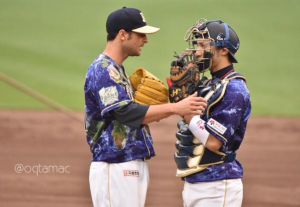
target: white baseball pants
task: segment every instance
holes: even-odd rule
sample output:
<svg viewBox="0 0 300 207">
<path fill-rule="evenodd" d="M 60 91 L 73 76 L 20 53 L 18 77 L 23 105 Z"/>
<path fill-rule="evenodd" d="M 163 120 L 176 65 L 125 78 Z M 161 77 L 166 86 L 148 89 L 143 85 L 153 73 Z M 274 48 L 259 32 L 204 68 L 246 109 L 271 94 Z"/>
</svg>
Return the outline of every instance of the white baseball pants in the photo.
<svg viewBox="0 0 300 207">
<path fill-rule="evenodd" d="M 210 182 L 201 182 L 192 184 L 185 181 L 184 188 L 182 194 L 184 203 L 184 207 L 241 207 L 242 203 L 243 195 L 243 185 L 241 179 L 231 179 L 227 180 L 223 180 Z"/>
<path fill-rule="evenodd" d="M 92 199 L 93 205 L 95 207 L 144 207 L 145 203 L 146 197 L 149 181 L 149 174 L 148 163 L 145 161 L 139 160 L 129 161 L 131 162 L 118 163 L 92 162 L 90 166 L 89 180 Z"/>
</svg>

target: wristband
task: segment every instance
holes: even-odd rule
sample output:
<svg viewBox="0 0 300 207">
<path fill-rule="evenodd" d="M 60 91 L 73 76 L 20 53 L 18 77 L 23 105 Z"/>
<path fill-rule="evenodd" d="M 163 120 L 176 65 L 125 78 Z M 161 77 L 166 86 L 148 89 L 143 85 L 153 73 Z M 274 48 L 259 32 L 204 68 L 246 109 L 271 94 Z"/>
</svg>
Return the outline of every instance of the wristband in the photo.
<svg viewBox="0 0 300 207">
<path fill-rule="evenodd" d="M 206 143 L 209 135 L 208 131 L 205 128 L 205 121 L 201 119 L 199 115 L 197 115 L 193 117 L 190 122 L 189 127 L 190 130 L 196 138 L 200 140 L 203 145 L 205 146 Z"/>
</svg>

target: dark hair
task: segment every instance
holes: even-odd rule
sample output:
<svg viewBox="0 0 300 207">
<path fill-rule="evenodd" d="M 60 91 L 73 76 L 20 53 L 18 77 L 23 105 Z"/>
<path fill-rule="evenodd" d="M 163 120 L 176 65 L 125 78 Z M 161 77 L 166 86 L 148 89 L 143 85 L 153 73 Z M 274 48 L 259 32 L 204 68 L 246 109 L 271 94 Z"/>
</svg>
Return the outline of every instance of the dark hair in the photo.
<svg viewBox="0 0 300 207">
<path fill-rule="evenodd" d="M 233 57 L 229 51 L 228 49 L 228 51 L 227 58 L 230 63 L 236 63 L 236 59 Z M 216 47 L 217 51 L 218 50 L 224 49 L 221 47 Z"/>
<path fill-rule="evenodd" d="M 117 33 L 109 34 L 111 33 L 107 34 L 107 41 L 111 41 L 115 39 L 117 35 Z"/>
<path fill-rule="evenodd" d="M 229 53 L 228 54 L 228 59 L 230 62 L 231 63 L 236 63 L 236 59 Z"/>
<path fill-rule="evenodd" d="M 117 34 L 107 34 L 107 41 L 112 41 L 116 38 Z M 129 40 L 131 37 L 132 32 L 127 32 L 129 35 Z"/>
</svg>

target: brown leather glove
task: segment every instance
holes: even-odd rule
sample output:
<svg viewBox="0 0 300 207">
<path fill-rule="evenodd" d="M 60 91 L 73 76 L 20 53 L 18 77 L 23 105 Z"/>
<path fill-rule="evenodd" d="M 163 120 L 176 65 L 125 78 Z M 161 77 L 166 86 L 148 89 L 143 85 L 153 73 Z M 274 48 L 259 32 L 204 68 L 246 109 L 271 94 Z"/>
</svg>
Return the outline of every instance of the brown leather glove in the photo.
<svg viewBox="0 0 300 207">
<path fill-rule="evenodd" d="M 137 103 L 145 105 L 154 105 L 158 104 L 167 103 L 168 101 L 168 90 L 165 86 L 163 82 L 161 81 L 155 76 L 145 69 L 143 68 L 139 68 L 130 76 L 130 80 L 135 92 L 134 98 Z"/>
</svg>

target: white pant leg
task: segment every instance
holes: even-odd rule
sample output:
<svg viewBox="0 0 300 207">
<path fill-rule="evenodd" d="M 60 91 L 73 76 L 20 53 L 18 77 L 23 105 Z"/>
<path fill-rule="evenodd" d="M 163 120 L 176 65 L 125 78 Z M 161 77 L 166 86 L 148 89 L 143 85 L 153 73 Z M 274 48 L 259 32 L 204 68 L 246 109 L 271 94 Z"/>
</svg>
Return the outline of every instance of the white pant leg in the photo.
<svg viewBox="0 0 300 207">
<path fill-rule="evenodd" d="M 240 207 L 242 203 L 243 195 L 243 185 L 241 179 L 231 179 L 229 180 L 225 180 L 209 182 L 201 182 L 193 184 L 185 182 L 184 187 L 182 194 L 183 195 L 184 207 Z"/>
<path fill-rule="evenodd" d="M 227 187 L 228 191 L 225 197 L 225 205 L 223 206 L 234 207 L 238 207 L 242 206 L 243 194 L 243 187 L 242 180 L 240 179 L 230 179 L 232 180 L 227 180 Z"/>
<path fill-rule="evenodd" d="M 90 188 L 93 205 L 95 207 L 106 207 L 111 206 L 110 204 L 109 183 L 109 164 L 104 162 L 92 162 L 90 166 L 89 178 Z"/>
<path fill-rule="evenodd" d="M 133 161 L 127 162 L 122 163 L 110 164 L 103 162 L 92 162 L 90 170 L 90 186 L 92 197 L 94 207 L 120 207 L 118 206 L 127 207 L 144 207 L 145 203 L 146 197 L 149 181 L 149 174 L 148 163 L 140 160 Z"/>
</svg>

